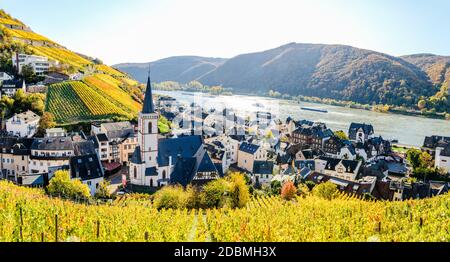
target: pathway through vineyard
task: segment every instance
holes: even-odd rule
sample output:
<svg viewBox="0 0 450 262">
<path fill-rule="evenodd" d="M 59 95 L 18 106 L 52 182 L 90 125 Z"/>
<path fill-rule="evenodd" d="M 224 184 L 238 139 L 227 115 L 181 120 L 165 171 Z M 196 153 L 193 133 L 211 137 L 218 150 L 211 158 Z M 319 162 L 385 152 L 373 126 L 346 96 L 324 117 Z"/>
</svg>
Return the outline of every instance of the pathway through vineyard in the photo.
<svg viewBox="0 0 450 262">
<path fill-rule="evenodd" d="M 196 213 L 192 227 L 190 233 L 188 237 L 188 242 L 212 242 L 212 238 L 208 228 L 207 220 L 206 215 L 203 211 L 196 211 Z"/>
</svg>

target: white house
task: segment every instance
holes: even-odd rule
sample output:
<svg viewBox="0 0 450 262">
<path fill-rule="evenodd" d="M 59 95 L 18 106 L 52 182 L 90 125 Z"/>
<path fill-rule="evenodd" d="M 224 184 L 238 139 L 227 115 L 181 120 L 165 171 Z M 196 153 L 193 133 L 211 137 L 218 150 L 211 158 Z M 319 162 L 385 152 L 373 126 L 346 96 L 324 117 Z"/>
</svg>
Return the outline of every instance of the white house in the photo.
<svg viewBox="0 0 450 262">
<path fill-rule="evenodd" d="M 66 137 L 67 135 L 67 131 L 65 129 L 61 128 L 52 128 L 50 129 L 46 129 L 46 132 L 45 137 Z"/>
<path fill-rule="evenodd" d="M 12 58 L 12 63 L 14 67 L 15 67 L 19 74 L 22 72 L 23 66 L 28 65 L 32 67 L 34 72 L 38 75 L 42 75 L 48 72 L 50 68 L 50 62 L 49 62 L 47 57 L 38 56 L 32 55 L 13 53 Z"/>
<path fill-rule="evenodd" d="M 438 168 L 443 169 L 449 173 L 450 173 L 450 144 L 448 144 L 444 147 L 438 147 L 436 148 L 435 159 L 435 167 Z"/>
<path fill-rule="evenodd" d="M 33 136 L 36 132 L 38 128 L 40 119 L 38 115 L 31 111 L 28 111 L 23 113 L 14 115 L 13 117 L 7 120 L 6 124 L 6 128 L 7 132 L 14 136 L 25 137 L 29 138 Z"/>
<path fill-rule="evenodd" d="M 315 160 L 315 171 L 319 173 L 327 175 L 333 177 L 335 177 L 350 181 L 356 181 L 358 175 L 362 165 L 361 161 L 348 160 L 335 158 L 325 157 L 320 157 Z"/>
</svg>

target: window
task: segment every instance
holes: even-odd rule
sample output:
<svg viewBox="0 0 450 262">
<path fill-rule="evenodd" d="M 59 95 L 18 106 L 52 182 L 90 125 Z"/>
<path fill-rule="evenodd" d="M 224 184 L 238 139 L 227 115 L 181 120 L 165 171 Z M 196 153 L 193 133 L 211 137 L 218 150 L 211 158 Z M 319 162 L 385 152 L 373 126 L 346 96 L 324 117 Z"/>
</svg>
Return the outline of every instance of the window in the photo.
<svg viewBox="0 0 450 262">
<path fill-rule="evenodd" d="M 134 177 L 136 180 L 137 176 L 137 168 L 135 165 L 134 170 Z"/>
<path fill-rule="evenodd" d="M 153 179 L 150 179 L 150 187 L 154 187 Z"/>
<path fill-rule="evenodd" d="M 162 174 L 162 177 L 164 181 L 166 178 L 166 171 L 164 170 Z"/>
<path fill-rule="evenodd" d="M 153 128 L 153 124 L 154 123 L 150 122 L 148 124 L 148 133 L 150 133 L 150 134 L 154 132 L 151 130 L 153 130 L 152 126 Z"/>
</svg>

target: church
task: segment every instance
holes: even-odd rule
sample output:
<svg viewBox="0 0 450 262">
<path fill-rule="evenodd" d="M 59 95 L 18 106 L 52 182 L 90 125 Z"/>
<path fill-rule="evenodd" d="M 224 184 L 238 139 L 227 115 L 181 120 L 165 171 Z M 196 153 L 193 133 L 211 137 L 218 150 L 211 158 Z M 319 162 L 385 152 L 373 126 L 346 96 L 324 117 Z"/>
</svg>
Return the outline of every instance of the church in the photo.
<svg viewBox="0 0 450 262">
<path fill-rule="evenodd" d="M 184 136 L 176 138 L 161 138 L 159 135 L 158 124 L 159 114 L 154 106 L 150 76 L 149 71 L 143 109 L 138 118 L 138 144 L 130 161 L 129 170 L 131 185 L 153 189 L 161 187 L 170 184 L 178 184 L 185 186 L 190 184 L 197 185 L 201 185 L 223 176 L 221 165 L 214 164 L 206 150 L 201 136 Z"/>
</svg>

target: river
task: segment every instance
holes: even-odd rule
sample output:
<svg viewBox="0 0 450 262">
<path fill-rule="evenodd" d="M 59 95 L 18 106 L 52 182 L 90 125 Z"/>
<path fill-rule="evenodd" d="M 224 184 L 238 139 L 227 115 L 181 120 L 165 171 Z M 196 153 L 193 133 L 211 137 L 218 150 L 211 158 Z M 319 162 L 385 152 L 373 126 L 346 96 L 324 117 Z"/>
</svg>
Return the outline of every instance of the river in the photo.
<svg viewBox="0 0 450 262">
<path fill-rule="evenodd" d="M 289 115 L 296 120 L 304 119 L 313 121 L 326 123 L 328 127 L 334 131 L 343 130 L 347 133 L 351 122 L 373 124 L 376 135 L 380 135 L 387 139 L 397 139 L 402 144 L 416 146 L 422 146 L 425 136 L 437 135 L 444 136 L 450 136 L 450 121 L 395 114 L 380 113 L 364 110 L 321 104 L 302 102 L 254 96 L 239 95 L 227 96 L 211 96 L 207 94 L 195 93 L 189 93 L 178 91 L 167 91 L 155 90 L 154 93 L 157 94 L 170 96 L 182 103 L 190 104 L 194 102 L 209 110 L 209 109 L 214 108 L 221 111 L 224 107 L 234 109 L 238 114 L 243 116 L 249 113 L 260 111 L 270 112 L 284 121 Z M 328 110 L 328 113 L 323 113 L 301 110 L 301 107 L 306 107 L 324 110 Z"/>
</svg>

